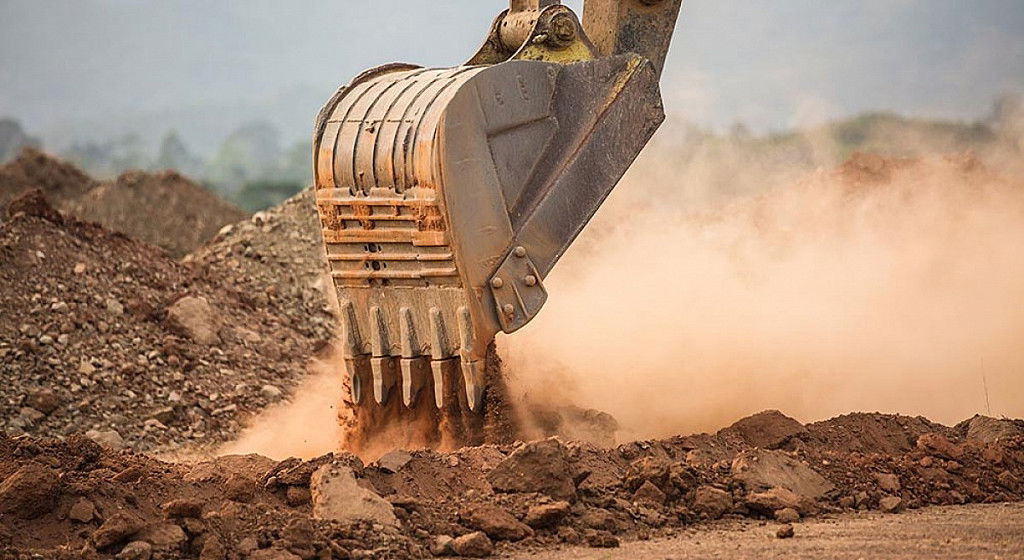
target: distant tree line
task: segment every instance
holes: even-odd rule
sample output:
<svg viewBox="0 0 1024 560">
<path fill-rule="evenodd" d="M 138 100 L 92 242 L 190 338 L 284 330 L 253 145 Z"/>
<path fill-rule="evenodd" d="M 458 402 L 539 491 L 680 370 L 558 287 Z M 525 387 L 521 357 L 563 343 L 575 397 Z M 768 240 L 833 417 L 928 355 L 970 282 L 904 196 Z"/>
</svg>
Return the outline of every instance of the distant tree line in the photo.
<svg viewBox="0 0 1024 560">
<path fill-rule="evenodd" d="M 271 124 L 264 122 L 252 122 L 241 125 L 227 137 L 212 157 L 205 159 L 190 150 L 179 133 L 171 129 L 163 135 L 155 154 L 147 152 L 146 144 L 140 135 L 132 133 L 101 141 L 77 141 L 57 154 L 98 178 L 111 177 L 130 169 L 158 170 L 173 169 L 197 181 L 223 197 L 250 211 L 260 210 L 276 204 L 298 192 L 311 183 L 311 141 L 298 142 L 285 150 L 282 146 L 280 132 Z M 40 140 L 26 134 L 19 122 L 13 119 L 0 119 L 0 164 L 14 158 L 23 147 L 42 147 Z"/>
<path fill-rule="evenodd" d="M 1024 95 L 1010 92 L 996 100 L 989 116 L 980 122 L 968 123 L 910 118 L 888 113 L 866 113 L 813 128 L 755 135 L 741 122 L 721 134 L 688 125 L 676 129 L 679 136 L 672 139 L 679 153 L 678 163 L 685 166 L 691 152 L 738 151 L 749 157 L 784 159 L 788 162 L 805 161 L 811 167 L 819 163 L 814 147 L 824 139 L 834 148 L 835 164 L 854 151 L 871 151 L 888 155 L 914 155 L 914 149 L 940 153 L 961 151 L 994 145 L 1009 147 L 1012 154 L 1024 154 Z M 59 154 L 97 177 L 110 177 L 128 169 L 177 170 L 245 209 L 255 211 L 277 204 L 311 183 L 311 141 L 302 141 L 283 148 L 280 130 L 267 122 L 255 121 L 241 125 L 227 136 L 211 157 L 204 158 L 190 151 L 181 136 L 174 129 L 164 133 L 155 154 L 147 153 L 143 139 L 135 133 L 103 141 L 78 141 Z M 16 120 L 0 119 L 0 164 L 14 157 L 23 145 L 40 146 L 39 140 L 26 134 Z"/>
<path fill-rule="evenodd" d="M 94 141 L 75 142 L 60 155 L 96 176 L 103 177 L 115 175 L 127 169 L 143 169 L 154 170 L 173 169 L 202 183 L 208 188 L 245 209 L 255 211 L 274 205 L 298 192 L 311 182 L 311 141 L 298 142 L 286 149 L 282 147 L 280 131 L 271 124 L 262 121 L 243 124 L 227 137 L 212 157 L 206 159 L 190 151 L 180 134 L 173 130 L 168 131 L 162 138 L 155 154 L 146 153 L 142 139 L 136 134 L 129 134 L 102 142 Z"/>
</svg>

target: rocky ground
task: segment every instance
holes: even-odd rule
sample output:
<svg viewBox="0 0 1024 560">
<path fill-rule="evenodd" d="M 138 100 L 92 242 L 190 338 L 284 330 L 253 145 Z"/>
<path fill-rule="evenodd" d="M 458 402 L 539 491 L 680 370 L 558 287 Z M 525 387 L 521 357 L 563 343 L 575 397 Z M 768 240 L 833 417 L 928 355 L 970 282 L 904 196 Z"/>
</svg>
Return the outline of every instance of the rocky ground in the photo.
<svg viewBox="0 0 1024 560">
<path fill-rule="evenodd" d="M 408 558 L 526 554 L 570 547 L 606 548 L 672 536 L 717 520 L 769 520 L 781 539 L 801 520 L 853 511 L 896 513 L 928 506 L 1024 501 L 1024 423 L 976 416 L 950 428 L 919 417 L 856 413 L 805 425 L 774 410 L 748 417 L 719 432 L 612 446 L 616 420 L 598 412 L 571 408 L 518 411 L 528 434 L 569 434 L 567 438 L 467 447 L 449 453 L 393 450 L 369 465 L 343 451 L 308 461 L 231 456 L 202 461 L 163 462 L 151 453 L 171 451 L 201 452 L 235 437 L 262 409 L 289 398 L 315 358 L 329 356 L 336 326 L 324 277 L 318 226 L 309 190 L 275 208 L 215 229 L 212 240 L 192 251 L 201 236 L 161 248 L 53 208 L 86 214 L 88 208 L 136 208 L 154 204 L 147 192 L 179 180 L 170 175 L 125 175 L 119 180 L 138 189 L 106 188 L 71 167 L 29 150 L 0 172 L 0 379 L 0 557 L 183 559 Z M 837 171 L 854 190 L 882 186 L 892 174 L 907 174 L 915 162 L 858 155 Z M 986 173 L 972 159 L 945 160 L 968 177 Z M 142 214 L 118 211 L 94 219 L 130 222 Z"/>
<path fill-rule="evenodd" d="M 260 306 L 287 321 L 292 327 L 320 340 L 329 340 L 333 335 L 337 324 L 326 294 L 330 292 L 330 283 L 323 254 L 321 231 L 311 189 L 307 189 L 278 206 L 255 214 L 251 219 L 225 226 L 214 239 L 184 259 L 185 263 L 206 270 L 211 277 L 237 291 L 249 294 Z"/>
<path fill-rule="evenodd" d="M 112 442 L 124 441 L 139 451 L 222 442 L 234 436 L 252 414 L 286 396 L 306 373 L 309 360 L 325 347 L 328 338 L 263 305 L 261 295 L 233 287 L 205 267 L 178 263 L 158 248 L 54 211 L 38 189 L 10 202 L 0 228 L 0 326 L 0 420 L 9 434 L 61 435 L 91 431 Z"/>
<path fill-rule="evenodd" d="M 625 542 L 664 538 L 715 519 L 771 519 L 777 539 L 800 533 L 800 521 L 847 511 L 876 511 L 892 514 L 933 505 L 1006 502 L 1024 499 L 1024 422 L 977 417 L 951 428 L 919 418 L 873 414 L 849 415 L 805 425 L 772 410 L 742 420 L 719 432 L 603 448 L 551 439 L 513 445 L 466 448 L 450 453 L 393 451 L 368 466 L 351 454 L 333 453 L 307 462 L 294 459 L 277 462 L 258 456 L 230 456 L 199 463 L 165 463 L 146 456 L 112 449 L 77 434 L 62 441 L 25 436 L 0 438 L 0 550 L 58 558 L 250 558 L 257 559 L 481 557 L 505 553 L 526 553 L 566 546 L 613 548 Z"/>
<path fill-rule="evenodd" d="M 849 512 L 825 515 L 800 523 L 793 538 L 781 539 L 776 538 L 778 524 L 761 520 L 726 520 L 678 531 L 671 537 L 632 542 L 613 550 L 576 547 L 532 553 L 514 554 L 509 557 L 534 560 L 611 560 L 643 558 L 682 560 L 703 560 L 709 558 L 756 558 L 764 560 L 862 560 L 866 558 L 952 560 L 1001 560 L 1020 557 L 1024 552 L 1024 503 L 929 507 L 895 516 L 878 512 Z"/>
</svg>

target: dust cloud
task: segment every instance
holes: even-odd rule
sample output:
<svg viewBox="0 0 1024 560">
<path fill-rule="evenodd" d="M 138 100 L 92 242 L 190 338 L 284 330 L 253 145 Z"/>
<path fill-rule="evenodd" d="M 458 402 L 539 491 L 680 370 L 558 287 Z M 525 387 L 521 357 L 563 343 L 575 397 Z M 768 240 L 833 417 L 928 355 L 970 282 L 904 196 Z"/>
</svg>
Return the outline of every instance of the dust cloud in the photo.
<svg viewBox="0 0 1024 560">
<path fill-rule="evenodd" d="M 262 412 L 246 430 L 234 441 L 227 444 L 217 451 L 216 455 L 248 454 L 253 453 L 280 460 L 290 457 L 310 459 L 328 452 L 337 450 L 342 439 L 342 428 L 338 418 L 338 408 L 341 403 L 343 376 L 344 369 L 336 366 L 329 361 L 315 362 L 310 376 L 299 385 L 290 399 Z"/>
<path fill-rule="evenodd" d="M 551 297 L 542 313 L 523 330 L 498 342 L 514 380 L 529 399 L 561 400 L 609 412 L 623 424 L 620 440 L 717 429 L 747 414 L 775 407 L 806 422 L 854 411 L 902 412 L 952 424 L 976 413 L 1024 417 L 1024 185 L 998 177 L 970 156 L 898 161 L 862 155 L 838 170 L 812 172 L 777 161 L 744 160 L 743 153 L 718 146 L 697 150 L 685 163 L 655 145 L 611 196 L 594 221 L 545 282 Z"/>
</svg>

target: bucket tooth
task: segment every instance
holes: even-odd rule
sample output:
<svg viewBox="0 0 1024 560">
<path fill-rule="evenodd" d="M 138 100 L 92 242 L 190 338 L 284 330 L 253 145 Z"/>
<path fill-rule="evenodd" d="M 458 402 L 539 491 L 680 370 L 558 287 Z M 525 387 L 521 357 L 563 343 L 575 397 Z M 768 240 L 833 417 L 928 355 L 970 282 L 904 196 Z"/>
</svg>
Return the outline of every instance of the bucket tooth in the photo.
<svg viewBox="0 0 1024 560">
<path fill-rule="evenodd" d="M 374 357 L 370 359 L 372 373 L 374 398 L 378 405 L 385 405 L 396 383 L 397 374 L 396 370 L 395 359 L 391 357 Z"/>
<path fill-rule="evenodd" d="M 451 356 L 450 344 L 443 318 L 441 310 L 437 307 L 433 307 L 429 310 L 431 333 L 431 355 L 434 360 L 439 360 L 447 358 Z"/>
<path fill-rule="evenodd" d="M 351 301 L 345 301 L 341 307 L 341 314 L 343 334 L 343 352 L 346 357 L 356 356 L 364 353 L 363 345 L 356 317 L 355 308 Z"/>
<path fill-rule="evenodd" d="M 434 403 L 436 408 L 442 409 L 444 405 L 444 378 L 443 371 L 444 363 L 433 359 L 431 362 L 431 366 L 433 381 Z"/>
<path fill-rule="evenodd" d="M 445 406 L 447 394 L 449 390 L 448 382 L 446 384 L 446 369 L 450 371 L 455 366 L 456 359 L 452 358 L 443 360 L 432 360 L 430 364 L 433 381 L 434 403 L 437 409 L 441 409 Z"/>
<path fill-rule="evenodd" d="M 428 360 L 425 356 L 416 358 L 401 358 L 402 389 L 403 401 L 404 405 L 410 408 L 415 404 L 417 397 L 432 375 L 429 371 Z"/>
<path fill-rule="evenodd" d="M 362 403 L 365 390 L 369 383 L 369 374 L 371 369 L 369 357 L 364 355 L 345 357 L 345 363 L 346 371 L 349 377 L 350 387 L 350 398 L 353 403 L 357 405 Z"/>
<path fill-rule="evenodd" d="M 477 413 L 481 411 L 483 402 L 484 382 L 482 373 L 479 367 L 480 362 L 472 361 L 463 359 L 461 362 L 461 367 L 466 390 L 466 394 L 467 400 L 470 410 Z"/>
<path fill-rule="evenodd" d="M 373 305 L 370 309 L 371 328 L 370 329 L 371 347 L 374 356 L 386 356 L 390 354 L 390 347 L 386 320 L 380 307 Z"/>
</svg>

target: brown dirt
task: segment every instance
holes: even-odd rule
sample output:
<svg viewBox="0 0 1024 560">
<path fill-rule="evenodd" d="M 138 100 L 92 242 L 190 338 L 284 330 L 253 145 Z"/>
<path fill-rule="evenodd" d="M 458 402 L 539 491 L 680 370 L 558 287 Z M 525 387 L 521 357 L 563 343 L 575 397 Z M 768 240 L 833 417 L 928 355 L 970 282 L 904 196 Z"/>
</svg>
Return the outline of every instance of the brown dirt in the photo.
<svg viewBox="0 0 1024 560">
<path fill-rule="evenodd" d="M 290 550 L 305 557 L 338 558 L 424 558 L 437 535 L 466 535 L 479 527 L 494 532 L 498 553 L 538 551 L 564 545 L 614 546 L 621 542 L 667 537 L 710 520 L 695 490 L 710 487 L 730 502 L 723 512 L 728 519 L 762 519 L 773 514 L 758 506 L 759 494 L 738 476 L 739 458 L 755 449 L 736 442 L 734 429 L 721 432 L 625 445 L 610 449 L 584 444 L 545 443 L 546 454 L 557 453 L 565 458 L 564 473 L 551 471 L 553 462 L 508 464 L 522 454 L 521 445 L 484 445 L 446 453 L 415 451 L 399 466 L 364 465 L 354 455 L 333 454 L 305 462 L 294 460 L 276 462 L 256 456 L 231 456 L 200 463 L 165 463 L 143 455 L 112 451 L 78 435 L 61 440 L 0 437 L 0 508 L 4 530 L 0 536 L 0 550 L 69 558 L 110 558 L 130 541 L 149 538 L 156 527 L 179 536 L 173 542 L 175 557 L 195 558 L 214 541 L 231 557 L 254 557 L 257 550 Z M 815 500 L 801 498 L 800 514 L 807 518 L 855 510 L 876 510 L 894 496 L 908 510 L 933 505 L 1004 502 L 1024 499 L 1024 438 L 1020 435 L 989 443 L 955 436 L 925 433 L 911 449 L 894 453 L 862 453 L 820 442 L 820 425 L 811 424 L 784 444 L 796 449 L 781 453 L 824 476 L 835 488 Z M 352 467 L 362 484 L 390 501 L 401 524 L 397 531 L 358 522 L 350 525 L 311 518 L 311 507 L 304 495 L 313 471 L 331 461 Z M 531 507 L 555 507 L 551 497 L 528 491 L 496 492 L 489 481 L 495 468 L 517 473 L 527 484 L 543 470 L 541 487 L 552 479 L 567 475 L 575 487 L 575 500 L 557 515 L 527 531 L 521 527 Z M 906 435 L 898 420 L 880 415 L 852 415 L 830 421 L 832 426 L 894 426 L 896 440 Z M 34 485 L 20 483 L 28 479 L 44 481 Z M 82 522 L 83 508 L 92 513 Z"/>
<path fill-rule="evenodd" d="M 307 361 L 324 342 L 291 327 L 287 319 L 261 307 L 249 293 L 223 285 L 203 268 L 179 264 L 157 248 L 58 213 L 49 207 L 38 190 L 10 203 L 10 213 L 0 225 L 0 326 L 0 417 L 6 430 L 11 434 L 60 435 L 89 430 L 116 430 L 137 450 L 217 443 L 234 437 L 252 413 L 285 396 L 306 372 Z M 212 346 L 196 342 L 167 320 L 167 308 L 184 296 L 205 297 L 217 313 L 210 319 L 217 328 L 218 343 Z"/>
<path fill-rule="evenodd" d="M 288 395 L 315 354 L 326 355 L 335 324 L 324 289 L 318 227 L 308 191 L 273 210 L 222 230 L 212 242 L 178 263 L 158 248 L 60 214 L 47 205 L 42 191 L 12 201 L 0 223 L 0 314 L 13 320 L 0 322 L 0 412 L 6 434 L 0 434 L 0 557 L 38 554 L 44 558 L 111 558 L 133 540 L 164 542 L 155 558 L 426 558 L 437 537 L 465 536 L 478 529 L 492 531 L 498 553 L 522 553 L 566 545 L 615 546 L 620 542 L 668 536 L 722 516 L 732 520 L 819 516 L 842 512 L 915 509 L 927 506 L 1024 500 L 1024 421 L 976 417 L 950 428 L 919 417 L 858 413 L 804 425 L 775 410 L 748 417 L 721 431 L 610 447 L 578 442 L 512 443 L 589 424 L 605 439 L 618 428 L 614 420 L 594 411 L 512 404 L 496 352 L 489 354 L 487 410 L 482 417 L 462 415 L 456 399 L 445 412 L 419 406 L 410 422 L 397 397 L 387 409 L 361 408 L 348 442 L 352 449 L 373 458 L 392 448 L 434 446 L 444 451 L 417 450 L 400 466 L 363 465 L 355 456 L 340 452 L 309 461 L 276 461 L 254 456 L 174 463 L 100 446 L 78 432 L 116 430 L 134 450 L 199 449 L 231 438 L 260 408 Z M 352 466 L 361 485 L 388 499 L 402 526 L 394 530 L 361 521 L 351 525 L 312 518 L 310 473 L 329 461 Z M 215 312 L 199 321 L 215 325 L 216 344 L 203 344 L 167 311 L 184 296 L 205 298 Z M 851 163 L 856 185 L 871 188 L 879 174 L 905 172 L 900 163 Z M 538 519 L 540 510 L 557 513 L 526 532 L 520 523 Z M 815 496 L 796 495 L 792 488 L 823 487 Z M 965 159 L 964 173 L 980 172 Z"/>
<path fill-rule="evenodd" d="M 212 239 L 223 226 L 245 219 L 248 213 L 225 201 L 209 190 L 174 171 L 151 173 L 129 170 L 113 180 L 106 181 L 64 205 L 62 209 L 84 220 L 98 222 L 107 228 L 164 248 L 172 257 L 180 258 Z"/>
<path fill-rule="evenodd" d="M 81 196 L 96 186 L 97 182 L 73 165 L 58 159 L 34 148 L 24 148 L 14 160 L 0 166 L 0 207 L 29 190 L 41 189 L 46 197 L 52 204 L 60 206 Z"/>
<path fill-rule="evenodd" d="M 363 457 L 377 457 L 394 448 L 412 449 L 427 448 L 450 451 L 464 447 L 488 444 L 508 444 L 521 437 L 523 433 L 516 409 L 510 401 L 500 359 L 492 342 L 488 350 L 485 366 L 486 385 L 483 414 L 470 414 L 460 371 L 455 364 L 446 372 L 447 378 L 454 382 L 447 392 L 446 406 L 440 410 L 421 402 L 410 409 L 403 404 L 399 395 L 393 395 L 383 407 L 376 405 L 369 394 L 365 396 L 366 403 L 358 407 L 348 400 L 348 391 L 343 408 L 343 447 Z M 433 383 L 422 389 L 420 399 L 433 399 Z"/>
<path fill-rule="evenodd" d="M 329 295 L 330 286 L 322 244 L 320 225 L 311 189 L 307 189 L 276 207 L 256 214 L 251 219 L 228 225 L 211 241 L 183 260 L 206 269 L 210 277 L 235 290 L 248 294 L 256 304 L 282 318 L 293 328 L 311 338 L 329 340 L 334 336 L 337 324 Z"/>
<path fill-rule="evenodd" d="M 83 220 L 97 222 L 107 228 L 163 248 L 173 257 L 180 258 L 210 240 L 223 226 L 246 218 L 247 213 L 222 199 L 202 186 L 174 171 L 151 173 L 130 170 L 112 180 L 96 181 L 73 165 L 34 148 L 24 148 L 16 159 L 0 167 L 0 207 L 29 190 L 40 189 L 51 205 L 66 213 L 70 213 Z"/>
<path fill-rule="evenodd" d="M 775 537 L 779 525 L 755 520 L 730 520 L 703 527 L 681 530 L 667 538 L 625 543 L 618 550 L 597 550 L 583 547 L 563 548 L 532 554 L 515 554 L 509 557 L 536 560 L 631 560 L 639 558 L 670 558 L 676 560 L 704 560 L 710 558 L 776 560 L 862 560 L 866 558 L 883 558 L 891 560 L 1002 560 L 1021 557 L 1024 552 L 1024 503 L 922 508 L 895 518 L 887 514 L 875 512 L 863 512 L 824 516 L 795 526 L 795 537 L 783 540 Z"/>
</svg>

